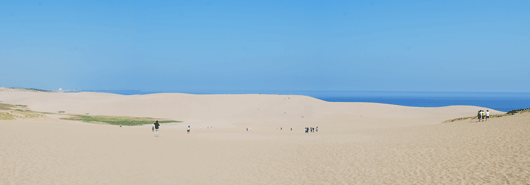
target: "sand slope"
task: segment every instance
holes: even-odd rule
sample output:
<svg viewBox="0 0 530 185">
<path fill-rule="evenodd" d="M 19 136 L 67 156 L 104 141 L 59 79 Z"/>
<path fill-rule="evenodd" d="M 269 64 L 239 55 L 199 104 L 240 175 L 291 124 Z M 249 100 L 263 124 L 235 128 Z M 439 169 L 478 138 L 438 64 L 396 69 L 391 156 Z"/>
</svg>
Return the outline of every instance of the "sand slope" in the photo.
<svg viewBox="0 0 530 185">
<path fill-rule="evenodd" d="M 0 184 L 192 184 L 413 184 L 471 184 L 530 184 L 530 144 L 530 113 L 494 119 L 486 123 L 472 123 L 468 121 L 413 127 L 363 130 L 346 134 L 326 133 L 324 128 L 318 133 L 304 134 L 300 132 L 280 131 L 275 129 L 246 132 L 239 132 L 222 129 L 195 129 L 189 136 L 182 130 L 162 129 L 160 137 L 155 138 L 147 127 L 119 127 L 66 122 L 49 118 L 32 120 L 0 121 Z"/>
<path fill-rule="evenodd" d="M 280 127 L 291 128 L 302 128 L 306 126 L 324 126 L 331 125 L 339 131 L 344 129 L 381 128 L 437 124 L 449 119 L 460 117 L 476 115 L 478 109 L 489 109 L 472 106 L 456 106 L 429 108 L 408 107 L 374 103 L 345 103 L 327 102 L 306 96 L 290 95 L 214 95 L 166 94 L 134 95 L 128 96 L 104 93 L 55 93 L 4 91 L 0 91 L 0 101 L 13 104 L 24 104 L 33 110 L 45 112 L 54 112 L 63 111 L 72 114 L 110 115 L 167 118 L 184 121 L 184 124 L 190 124 L 198 127 L 215 126 L 224 126 L 244 128 L 250 126 Z M 489 110 L 493 114 L 502 113 L 494 110 Z"/>
<path fill-rule="evenodd" d="M 0 121 L 0 184 L 340 184 L 530 184 L 530 178 L 530 113 L 492 119 L 485 123 L 477 123 L 470 120 L 443 124 L 439 121 L 473 112 L 473 107 L 414 108 L 379 104 L 345 103 L 328 103 L 307 97 L 293 97 L 254 95 L 199 96 L 179 94 L 165 94 L 142 96 L 126 96 L 92 93 L 67 94 L 49 93 L 7 93 L 0 91 L 0 101 L 27 105 L 34 110 L 47 111 L 63 110 L 74 113 L 88 111 L 92 114 L 123 115 L 165 117 L 183 120 L 197 125 L 210 123 L 219 125 L 211 129 L 192 127 L 192 134 L 186 134 L 183 127 L 162 125 L 159 138 L 155 138 L 149 127 L 120 127 L 61 120 L 49 117 L 8 121 Z M 301 127 L 292 131 L 276 129 L 275 124 L 289 124 L 300 126 L 319 123 L 320 133 L 304 134 Z M 284 116 L 282 110 L 308 115 L 304 118 Z M 178 106 L 174 107 L 171 102 L 187 103 L 193 110 Z M 246 124 L 255 126 L 250 133 L 240 129 Z M 374 114 L 368 110 L 378 110 L 387 114 Z M 260 113 L 252 112 L 256 105 L 260 107 Z M 144 111 L 137 108 L 144 106 L 149 109 Z M 137 103 L 143 106 L 126 107 Z M 360 113 L 364 114 L 362 118 L 355 117 Z M 178 110 L 189 112 L 177 114 Z"/>
</svg>

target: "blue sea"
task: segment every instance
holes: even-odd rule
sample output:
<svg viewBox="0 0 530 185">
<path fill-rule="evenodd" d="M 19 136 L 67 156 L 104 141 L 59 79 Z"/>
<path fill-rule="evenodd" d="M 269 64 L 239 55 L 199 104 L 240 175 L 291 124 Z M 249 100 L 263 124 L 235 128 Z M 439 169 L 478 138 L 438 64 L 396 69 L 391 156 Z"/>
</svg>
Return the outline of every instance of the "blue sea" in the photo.
<svg viewBox="0 0 530 185">
<path fill-rule="evenodd" d="M 202 94 L 259 94 L 306 95 L 326 101 L 331 102 L 368 102 L 389 104 L 418 107 L 438 107 L 454 105 L 470 105 L 484 107 L 506 112 L 513 110 L 530 108 L 530 93 L 512 93 L 490 92 L 399 92 L 377 91 L 222 91 L 212 92 L 190 91 L 180 91 L 177 93 Z M 93 90 L 87 92 L 102 92 L 126 95 L 165 93 L 171 93 L 177 91 L 152 91 L 130 90 Z"/>
</svg>

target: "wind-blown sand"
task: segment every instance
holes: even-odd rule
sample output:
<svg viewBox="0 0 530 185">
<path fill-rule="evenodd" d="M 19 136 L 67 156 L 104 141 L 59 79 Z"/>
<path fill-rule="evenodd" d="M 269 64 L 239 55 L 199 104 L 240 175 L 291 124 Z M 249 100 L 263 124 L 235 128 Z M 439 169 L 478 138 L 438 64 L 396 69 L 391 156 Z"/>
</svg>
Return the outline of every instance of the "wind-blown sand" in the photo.
<svg viewBox="0 0 530 185">
<path fill-rule="evenodd" d="M 158 117 L 184 121 L 180 123 L 161 126 L 160 137 L 155 138 L 149 126 L 122 127 L 84 123 L 57 119 L 57 115 L 47 115 L 42 118 L 0 121 L 0 184 L 443 184 L 530 184 L 530 135 L 530 113 L 492 119 L 485 123 L 477 123 L 470 120 L 448 123 L 441 123 L 449 119 L 475 115 L 477 110 L 486 108 L 470 106 L 455 106 L 435 108 L 419 108 L 370 103 L 331 103 L 305 96 L 285 95 L 204 95 L 170 94 L 136 95 L 127 96 L 101 93 L 51 93 L 5 90 L 0 92 L 0 99 L 3 103 L 27 105 L 31 110 L 46 112 L 64 111 L 70 114 L 78 114 Z M 302 129 L 307 126 L 319 126 L 319 133 L 304 134 Z M 187 135 L 184 128 L 190 124 L 193 132 Z M 252 127 L 251 132 L 245 132 L 246 127 Z M 492 114 L 502 113 L 489 109 Z"/>
</svg>

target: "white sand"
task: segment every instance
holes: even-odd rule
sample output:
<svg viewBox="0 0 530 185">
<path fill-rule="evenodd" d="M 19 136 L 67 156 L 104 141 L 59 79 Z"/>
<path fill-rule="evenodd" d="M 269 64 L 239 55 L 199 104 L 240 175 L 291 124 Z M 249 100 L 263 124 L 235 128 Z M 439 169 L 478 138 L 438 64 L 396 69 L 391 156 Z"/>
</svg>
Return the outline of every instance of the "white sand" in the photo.
<svg viewBox="0 0 530 185">
<path fill-rule="evenodd" d="M 121 127 L 60 120 L 51 115 L 44 118 L 0 121 L 0 184 L 443 184 L 508 184 L 530 184 L 530 135 L 530 113 L 493 119 L 486 123 L 476 123 L 469 120 L 451 123 L 440 123 L 445 120 L 458 117 L 474 116 L 479 109 L 488 109 L 470 106 L 455 106 L 436 108 L 418 108 L 368 103 L 331 103 L 304 96 L 274 95 L 208 95 L 162 94 L 135 96 L 127 96 L 99 93 L 59 93 L 25 92 L 6 90 L 0 92 L 0 102 L 27 105 L 32 110 L 50 112 L 64 111 L 73 114 L 144 116 L 182 120 L 183 124 L 161 125 L 160 137 L 155 138 L 149 126 L 137 127 Z M 319 125 L 319 133 L 303 134 L 303 127 Z M 188 135 L 184 132 L 187 125 L 192 125 L 192 133 Z M 251 132 L 245 132 L 245 127 L 252 127 Z M 212 125 L 214 129 L 204 129 Z M 283 126 L 283 131 L 275 129 Z"/>
</svg>

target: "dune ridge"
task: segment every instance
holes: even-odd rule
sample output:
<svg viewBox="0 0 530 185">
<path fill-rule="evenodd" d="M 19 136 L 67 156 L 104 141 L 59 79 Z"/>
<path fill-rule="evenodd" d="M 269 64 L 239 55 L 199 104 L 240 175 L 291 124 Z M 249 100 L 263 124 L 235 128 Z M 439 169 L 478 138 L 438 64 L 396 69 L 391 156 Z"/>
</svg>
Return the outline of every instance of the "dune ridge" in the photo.
<svg viewBox="0 0 530 185">
<path fill-rule="evenodd" d="M 530 184 L 530 146 L 530 112 L 491 119 L 487 122 L 478 123 L 474 120 L 464 120 L 446 123 L 441 122 L 450 118 L 472 116 L 482 107 L 464 106 L 454 106 L 434 108 L 423 108 L 367 103 L 331 103 L 304 96 L 274 95 L 209 95 L 163 94 L 128 96 L 98 93 L 56 93 L 0 91 L 0 101 L 11 104 L 26 105 L 28 109 L 45 112 L 66 111 L 67 114 L 46 114 L 40 117 L 14 120 L 0 120 L 0 185 L 9 184 Z M 57 119 L 70 113 L 82 114 L 86 113 L 107 115 L 166 117 L 185 121 L 181 123 L 161 125 L 160 137 L 154 137 L 149 125 L 143 126 L 120 127 L 113 125 L 101 125 Z M 319 132 L 305 134 L 302 127 L 319 125 Z M 185 127 L 189 124 L 193 125 L 191 134 L 186 134 Z M 244 127 L 252 127 L 252 131 L 246 132 Z M 214 127 L 206 129 L 206 125 Z"/>
<path fill-rule="evenodd" d="M 47 112 L 53 112 L 64 111 L 68 114 L 80 114 L 121 116 L 154 117 L 181 120 L 188 124 L 195 124 L 199 126 L 213 125 L 218 126 L 234 126 L 239 125 L 301 127 L 305 124 L 325 124 L 332 122 L 346 125 L 353 122 L 360 125 L 364 128 L 378 128 L 433 124 L 437 124 L 449 119 L 468 116 L 474 116 L 477 110 L 488 108 L 469 106 L 455 106 L 428 108 L 420 107 L 411 107 L 374 103 L 326 102 L 312 97 L 297 95 L 260 95 L 256 94 L 242 95 L 197 95 L 174 93 L 167 93 L 143 95 L 119 95 L 115 94 L 86 92 L 76 93 L 52 93 L 30 92 L 0 91 L 3 97 L 1 101 L 13 104 L 23 104 L 36 111 Z M 502 114 L 502 112 L 489 109 L 492 114 Z"/>
</svg>

